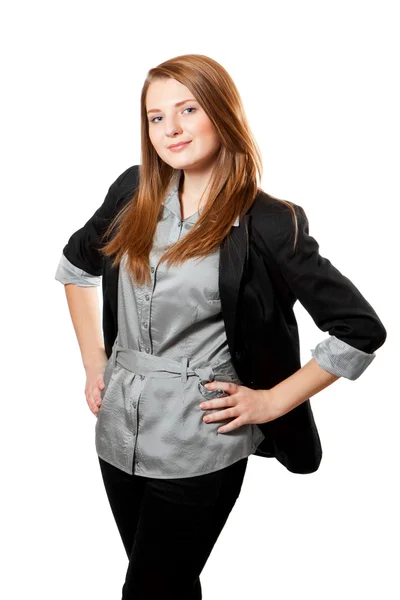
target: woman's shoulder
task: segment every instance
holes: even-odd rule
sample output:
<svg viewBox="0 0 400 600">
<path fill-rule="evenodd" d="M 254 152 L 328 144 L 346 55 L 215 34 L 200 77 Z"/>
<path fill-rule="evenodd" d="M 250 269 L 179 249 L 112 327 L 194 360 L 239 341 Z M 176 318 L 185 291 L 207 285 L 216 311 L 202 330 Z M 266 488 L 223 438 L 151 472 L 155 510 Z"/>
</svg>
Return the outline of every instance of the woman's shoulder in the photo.
<svg viewBox="0 0 400 600">
<path fill-rule="evenodd" d="M 278 198 L 264 191 L 259 188 L 259 189 L 252 206 L 252 211 L 260 214 L 285 214 L 291 212 L 290 207 L 297 208 L 303 208 L 299 205 L 292 201 Z"/>
<path fill-rule="evenodd" d="M 128 168 L 122 173 L 118 177 L 113 184 L 115 191 L 115 205 L 114 210 L 116 209 L 120 210 L 132 197 L 132 195 L 139 185 L 139 177 L 140 165 L 133 165 Z"/>
<path fill-rule="evenodd" d="M 252 218 L 252 227 L 262 235 L 277 233 L 291 233 L 295 227 L 294 212 L 299 225 L 303 226 L 307 224 L 307 216 L 302 206 L 292 201 L 277 198 L 259 189 L 255 199 L 249 211 Z"/>
<path fill-rule="evenodd" d="M 132 165 L 125 170 L 119 175 L 114 183 L 116 186 L 123 189 L 124 188 L 134 187 L 138 185 L 139 181 L 139 177 L 140 165 Z"/>
</svg>

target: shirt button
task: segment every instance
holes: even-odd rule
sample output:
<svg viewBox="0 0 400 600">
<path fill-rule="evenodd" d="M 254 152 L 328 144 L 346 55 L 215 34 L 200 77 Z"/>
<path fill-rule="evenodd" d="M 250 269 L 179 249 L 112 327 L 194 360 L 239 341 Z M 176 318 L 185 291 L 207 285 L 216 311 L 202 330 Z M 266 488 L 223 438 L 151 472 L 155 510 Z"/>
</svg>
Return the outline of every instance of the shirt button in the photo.
<svg viewBox="0 0 400 600">
<path fill-rule="evenodd" d="M 151 272 L 154 273 L 154 269 L 155 271 L 154 267 L 151 267 Z"/>
<path fill-rule="evenodd" d="M 143 322 L 144 329 L 145 328 L 149 327 L 148 326 L 148 323 L 147 322 Z"/>
<path fill-rule="evenodd" d="M 146 301 L 148 301 L 150 297 L 147 293 L 145 297 Z"/>
<path fill-rule="evenodd" d="M 151 351 L 149 350 L 151 349 L 147 348 L 145 349 L 146 353 L 149 353 Z"/>
</svg>

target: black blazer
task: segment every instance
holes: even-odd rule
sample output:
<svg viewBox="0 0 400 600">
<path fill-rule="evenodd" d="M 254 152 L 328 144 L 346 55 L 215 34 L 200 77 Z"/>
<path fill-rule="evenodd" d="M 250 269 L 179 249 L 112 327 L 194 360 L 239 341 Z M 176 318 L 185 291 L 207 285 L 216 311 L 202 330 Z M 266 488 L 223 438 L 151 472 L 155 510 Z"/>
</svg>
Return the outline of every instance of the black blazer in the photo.
<svg viewBox="0 0 400 600">
<path fill-rule="evenodd" d="M 352 282 L 335 268 L 329 260 L 320 255 L 318 242 L 309 234 L 308 219 L 302 207 L 291 202 L 298 217 L 299 228 L 297 251 L 292 253 L 294 228 L 290 211 L 283 203 L 263 192 L 259 192 L 252 206 L 240 221 L 240 225 L 232 228 L 220 248 L 219 291 L 228 344 L 235 369 L 244 385 L 255 389 L 269 389 L 301 368 L 298 328 L 293 309 L 294 304 L 298 299 L 312 317 L 318 328 L 362 351 L 372 353 L 382 345 L 386 338 L 386 330 L 375 311 Z M 130 199 L 139 182 L 139 165 L 134 165 L 122 173 L 110 187 L 103 203 L 82 228 L 73 233 L 63 250 L 64 255 L 74 265 L 93 275 L 102 276 L 103 308 L 103 331 L 106 354 L 109 358 L 117 333 L 117 298 L 119 267 L 111 268 L 111 258 L 102 256 L 99 251 L 100 238 L 115 215 Z M 322 457 L 322 449 L 309 398 L 293 410 L 270 422 L 258 425 L 266 437 L 257 448 L 255 455 L 275 458 L 291 472 L 304 474 L 317 471 Z"/>
</svg>

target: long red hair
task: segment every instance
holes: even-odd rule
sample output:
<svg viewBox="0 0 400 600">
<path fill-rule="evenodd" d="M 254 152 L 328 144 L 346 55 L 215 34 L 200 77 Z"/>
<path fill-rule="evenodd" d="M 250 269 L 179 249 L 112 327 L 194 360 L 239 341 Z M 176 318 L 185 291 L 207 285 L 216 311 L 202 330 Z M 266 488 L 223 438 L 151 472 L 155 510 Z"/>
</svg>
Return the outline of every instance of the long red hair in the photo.
<svg viewBox="0 0 400 600">
<path fill-rule="evenodd" d="M 189 258 L 206 256 L 214 251 L 228 234 L 237 217 L 241 218 L 252 205 L 257 194 L 262 189 L 257 185 L 262 176 L 262 161 L 261 154 L 250 130 L 241 98 L 234 82 L 225 69 L 216 61 L 204 55 L 187 54 L 167 60 L 148 72 L 141 93 L 141 158 L 139 186 L 126 206 L 114 219 L 104 236 L 108 239 L 110 234 L 118 225 L 118 232 L 100 249 L 106 256 L 114 256 L 112 265 L 118 264 L 127 252 L 127 268 L 133 278 L 139 285 L 150 284 L 149 256 L 161 208 L 176 170 L 161 159 L 156 152 L 149 137 L 146 107 L 146 97 L 149 84 L 158 79 L 173 78 L 188 88 L 210 119 L 221 141 L 221 145 L 216 157 L 208 191 L 208 198 L 195 224 L 185 236 L 172 245 L 166 247 L 166 251 L 160 260 L 169 266 L 181 264 Z M 281 200 L 291 209 L 297 226 L 296 214 L 289 202 Z"/>
</svg>

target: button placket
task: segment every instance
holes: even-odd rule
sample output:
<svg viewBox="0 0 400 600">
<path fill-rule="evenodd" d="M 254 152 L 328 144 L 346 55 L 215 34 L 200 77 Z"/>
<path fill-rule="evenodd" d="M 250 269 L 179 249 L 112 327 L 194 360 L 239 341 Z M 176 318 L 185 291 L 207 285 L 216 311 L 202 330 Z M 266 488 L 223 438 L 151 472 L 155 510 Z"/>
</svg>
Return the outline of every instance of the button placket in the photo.
<svg viewBox="0 0 400 600">
<path fill-rule="evenodd" d="M 134 412 L 133 414 L 131 411 L 131 418 L 133 426 L 132 434 L 135 439 L 136 436 L 135 429 L 137 421 L 137 408 L 139 401 L 143 386 L 143 382 L 144 376 L 140 375 L 134 377 L 131 387 L 130 396 L 130 402 L 131 408 Z"/>
<path fill-rule="evenodd" d="M 148 301 L 150 298 L 150 294 L 145 294 L 144 298 L 147 302 L 143 304 L 142 308 L 141 335 L 143 341 L 142 342 L 145 347 L 145 352 L 150 354 L 150 348 L 151 344 L 150 339 L 150 304 Z M 154 267 L 151 268 L 154 269 Z"/>
</svg>

